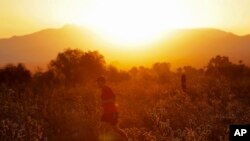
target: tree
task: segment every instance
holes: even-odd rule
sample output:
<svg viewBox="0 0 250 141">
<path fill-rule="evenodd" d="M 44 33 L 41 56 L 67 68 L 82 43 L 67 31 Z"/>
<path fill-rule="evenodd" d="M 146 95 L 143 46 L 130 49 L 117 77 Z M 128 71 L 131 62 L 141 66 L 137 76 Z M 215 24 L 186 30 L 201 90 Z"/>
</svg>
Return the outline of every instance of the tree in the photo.
<svg viewBox="0 0 250 141">
<path fill-rule="evenodd" d="M 155 63 L 154 65 L 153 63 L 152 69 L 153 71 L 156 75 L 157 79 L 159 83 L 165 83 L 170 81 L 170 77 L 171 73 L 170 68 L 170 63 Z"/>
<path fill-rule="evenodd" d="M 130 79 L 130 77 L 129 73 L 125 71 L 119 70 L 114 66 L 111 65 L 107 67 L 106 74 L 108 78 L 109 81 L 117 83 L 118 82 L 120 82 L 125 81 Z"/>
<path fill-rule="evenodd" d="M 49 66 L 49 70 L 53 70 L 57 75 L 59 78 L 65 82 L 65 85 L 75 85 L 76 83 L 80 83 L 85 82 L 90 79 L 92 79 L 103 73 L 105 68 L 105 62 L 104 57 L 97 52 L 98 51 L 93 51 L 83 52 L 82 50 L 78 49 L 68 49 L 63 52 L 58 54 L 56 59 L 51 61 Z"/>
<path fill-rule="evenodd" d="M 242 63 L 242 61 L 239 61 L 239 64 L 235 64 L 229 61 L 229 58 L 225 56 L 220 56 L 218 55 L 210 60 L 207 66 L 206 74 L 211 74 L 217 76 L 225 76 L 223 77 L 234 79 L 234 80 L 243 78 L 247 76 L 249 76 L 249 68 Z"/>
<path fill-rule="evenodd" d="M 20 63 L 16 65 L 10 64 L 6 65 L 4 68 L 0 69 L 0 83 L 7 85 L 9 87 L 17 88 L 19 86 L 28 84 L 31 80 L 32 79 L 31 74 L 32 73 L 28 70 L 26 68 L 23 64 Z"/>
<path fill-rule="evenodd" d="M 232 68 L 233 65 L 232 62 L 230 62 L 228 57 L 224 56 L 221 56 L 219 55 L 215 57 L 210 60 L 207 66 L 207 70 L 205 71 L 209 74 L 220 75 L 230 75 Z"/>
</svg>

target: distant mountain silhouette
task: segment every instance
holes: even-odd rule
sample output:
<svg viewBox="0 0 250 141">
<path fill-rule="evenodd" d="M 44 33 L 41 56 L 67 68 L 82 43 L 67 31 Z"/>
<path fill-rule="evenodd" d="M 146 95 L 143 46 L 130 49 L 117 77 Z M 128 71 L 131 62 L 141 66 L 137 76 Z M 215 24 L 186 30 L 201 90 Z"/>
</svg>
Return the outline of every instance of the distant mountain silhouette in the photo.
<svg viewBox="0 0 250 141">
<path fill-rule="evenodd" d="M 213 57 L 218 54 L 228 56 L 235 62 L 242 60 L 246 64 L 250 65 L 250 35 L 242 36 L 238 36 L 234 34 L 215 29 L 184 29 L 173 32 L 169 35 L 163 36 L 162 40 L 154 44 L 150 48 L 137 52 L 132 52 L 133 55 L 126 55 L 123 50 L 119 50 L 119 47 L 109 47 L 113 45 L 103 42 L 101 42 L 98 36 L 92 32 L 86 29 L 70 25 L 68 25 L 58 29 L 47 29 L 27 35 L 21 36 L 16 36 L 6 39 L 0 39 L 0 64 L 23 62 L 29 66 L 44 66 L 52 59 L 56 57 L 57 53 L 62 51 L 67 48 L 80 48 L 84 50 L 97 50 L 107 58 L 111 62 L 120 62 L 117 64 L 143 65 L 142 63 L 148 60 L 147 64 L 159 61 L 171 62 L 172 66 L 190 65 L 198 67 L 202 67 Z"/>
<path fill-rule="evenodd" d="M 228 56 L 233 62 L 237 62 L 242 59 L 244 63 L 250 65 L 250 35 L 242 36 L 238 36 L 232 33 L 226 32 L 216 29 L 185 29 L 183 30 L 179 30 L 172 33 L 171 39 L 161 43 L 160 48 L 164 49 L 167 56 L 173 61 L 178 61 L 180 65 L 192 65 L 201 67 L 203 65 L 207 64 L 207 61 L 216 55 L 221 55 Z M 164 55 L 163 53 L 159 56 Z"/>
<path fill-rule="evenodd" d="M 91 40 L 92 35 L 86 30 L 73 26 L 68 25 L 58 29 L 47 29 L 27 35 L 21 36 L 14 36 L 8 39 L 0 39 L 0 64 L 13 63 L 23 62 L 30 65 L 38 65 L 38 66 L 47 64 L 52 58 L 55 58 L 58 52 L 62 52 L 64 48 L 65 49 L 70 47 L 75 48 L 80 47 L 86 49 L 93 49 L 93 46 L 90 44 L 92 39 Z"/>
</svg>

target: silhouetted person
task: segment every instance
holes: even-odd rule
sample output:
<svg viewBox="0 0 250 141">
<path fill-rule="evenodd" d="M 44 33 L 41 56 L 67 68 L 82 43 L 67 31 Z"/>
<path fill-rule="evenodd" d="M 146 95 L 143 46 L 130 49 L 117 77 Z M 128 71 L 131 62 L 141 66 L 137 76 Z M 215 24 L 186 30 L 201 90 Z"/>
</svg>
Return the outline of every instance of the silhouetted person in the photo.
<svg viewBox="0 0 250 141">
<path fill-rule="evenodd" d="M 105 122 L 111 125 L 115 132 L 116 131 L 118 133 L 127 141 L 128 139 L 127 135 L 125 134 L 123 130 L 119 128 L 118 123 L 118 111 L 116 106 L 116 102 L 115 95 L 112 90 L 111 88 L 106 85 L 106 81 L 105 77 L 102 76 L 97 79 L 97 83 L 101 91 L 101 105 L 103 109 L 103 111 L 101 119 L 102 122 Z"/>
<path fill-rule="evenodd" d="M 181 79 L 181 83 L 182 89 L 185 93 L 186 91 L 186 75 L 184 74 L 182 74 Z"/>
</svg>

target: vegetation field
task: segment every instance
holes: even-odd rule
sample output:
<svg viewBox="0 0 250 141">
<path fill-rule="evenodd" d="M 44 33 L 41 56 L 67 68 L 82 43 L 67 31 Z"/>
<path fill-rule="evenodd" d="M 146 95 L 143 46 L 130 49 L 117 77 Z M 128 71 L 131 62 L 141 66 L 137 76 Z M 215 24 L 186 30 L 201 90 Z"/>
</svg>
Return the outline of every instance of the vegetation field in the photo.
<svg viewBox="0 0 250 141">
<path fill-rule="evenodd" d="M 119 112 L 119 125 L 126 133 L 131 141 L 227 141 L 229 137 L 229 124 L 243 124 L 250 123 L 250 68 L 240 61 L 236 64 L 231 62 L 227 56 L 216 56 L 210 59 L 204 68 L 195 68 L 191 66 L 184 66 L 176 70 L 171 69 L 171 64 L 164 62 L 159 62 L 154 64 L 150 67 L 136 66 L 128 70 L 123 70 L 107 64 L 104 57 L 99 53 L 95 51 L 84 51 L 77 49 L 68 49 L 56 55 L 58 56 L 50 62 L 46 70 L 38 69 L 34 72 L 29 71 L 24 64 L 10 64 L 5 66 L 0 69 L 0 141 L 12 141 L 16 140 L 21 141 L 54 141 L 66 140 L 97 141 L 99 137 L 101 109 L 100 106 L 100 94 L 95 81 L 98 76 L 105 75 L 108 81 L 108 85 L 112 88 L 116 95 Z M 186 81 L 182 80 L 184 76 Z"/>
</svg>

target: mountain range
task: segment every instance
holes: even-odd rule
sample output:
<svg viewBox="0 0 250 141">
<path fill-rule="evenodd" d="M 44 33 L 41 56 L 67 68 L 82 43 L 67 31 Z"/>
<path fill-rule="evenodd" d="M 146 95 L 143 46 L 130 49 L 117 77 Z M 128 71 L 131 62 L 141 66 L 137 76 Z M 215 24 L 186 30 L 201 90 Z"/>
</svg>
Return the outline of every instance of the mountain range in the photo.
<svg viewBox="0 0 250 141">
<path fill-rule="evenodd" d="M 20 36 L 15 36 L 8 38 L 0 39 L 0 64 L 3 65 L 9 63 L 24 63 L 28 68 L 33 69 L 38 66 L 45 68 L 49 61 L 55 58 L 58 53 L 68 48 L 79 48 L 85 51 L 92 50 L 97 50 L 102 54 L 103 54 L 108 63 L 122 67 L 128 68 L 134 65 L 149 65 L 155 62 L 170 62 L 175 67 L 186 65 L 191 65 L 195 67 L 202 67 L 206 65 L 211 58 L 217 55 L 221 55 L 228 56 L 232 62 L 237 62 L 241 59 L 245 64 L 250 65 L 250 35 L 240 36 L 231 33 L 216 29 L 209 28 L 189 29 L 183 29 L 177 30 L 162 36 L 160 39 L 144 48 L 140 46 L 140 50 L 136 49 L 125 50 L 116 45 L 106 42 L 99 36 L 90 30 L 80 27 L 71 25 L 67 25 L 57 29 L 45 29 L 31 34 Z"/>
</svg>

